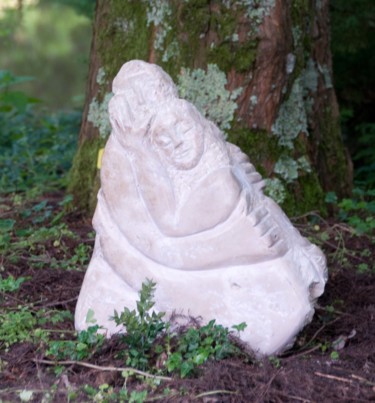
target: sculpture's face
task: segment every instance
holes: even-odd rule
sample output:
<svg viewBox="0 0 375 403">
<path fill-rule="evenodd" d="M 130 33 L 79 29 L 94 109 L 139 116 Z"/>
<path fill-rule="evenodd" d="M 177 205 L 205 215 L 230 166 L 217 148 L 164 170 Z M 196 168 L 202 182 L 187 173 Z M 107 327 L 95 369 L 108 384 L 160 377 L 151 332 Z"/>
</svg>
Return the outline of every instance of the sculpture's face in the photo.
<svg viewBox="0 0 375 403">
<path fill-rule="evenodd" d="M 160 118 L 159 118 L 153 133 L 153 142 L 159 152 L 167 161 L 178 169 L 188 170 L 194 168 L 198 163 L 203 154 L 204 144 L 204 128 L 200 120 L 195 120 L 193 115 L 182 115 L 169 111 Z"/>
</svg>

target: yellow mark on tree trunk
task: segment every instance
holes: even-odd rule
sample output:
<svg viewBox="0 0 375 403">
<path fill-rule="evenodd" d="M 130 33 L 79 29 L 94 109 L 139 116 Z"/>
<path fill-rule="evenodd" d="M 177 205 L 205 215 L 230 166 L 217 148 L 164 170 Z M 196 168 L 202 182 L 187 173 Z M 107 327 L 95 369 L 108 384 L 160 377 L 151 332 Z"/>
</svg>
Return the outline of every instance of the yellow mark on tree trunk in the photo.
<svg viewBox="0 0 375 403">
<path fill-rule="evenodd" d="M 101 169 L 102 162 L 102 158 L 104 150 L 104 148 L 100 148 L 102 149 L 99 149 L 98 153 L 97 162 L 97 168 L 100 169 Z"/>
</svg>

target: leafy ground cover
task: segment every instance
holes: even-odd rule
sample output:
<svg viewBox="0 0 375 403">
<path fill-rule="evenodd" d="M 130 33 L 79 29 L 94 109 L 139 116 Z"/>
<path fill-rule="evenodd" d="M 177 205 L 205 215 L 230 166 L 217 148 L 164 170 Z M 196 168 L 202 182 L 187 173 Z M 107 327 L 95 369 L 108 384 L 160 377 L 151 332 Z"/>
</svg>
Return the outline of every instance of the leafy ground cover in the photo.
<svg viewBox="0 0 375 403">
<path fill-rule="evenodd" d="M 146 284 L 140 295 L 138 311 L 117 313 L 117 321 L 132 325 L 133 331 L 126 340 L 123 335 L 108 340 L 96 334 L 95 321 L 87 332 L 76 335 L 73 324 L 74 308 L 93 246 L 94 235 L 90 222 L 70 207 L 70 198 L 59 190 L 32 198 L 13 193 L 1 196 L 0 204 L 0 401 L 108 402 L 115 401 L 241 402 L 330 401 L 367 401 L 375 399 L 375 243 L 371 213 L 372 203 L 365 201 L 339 202 L 341 218 L 351 224 L 326 221 L 313 214 L 294 220 L 300 230 L 323 248 L 328 258 L 330 275 L 325 294 L 318 302 L 314 319 L 298 337 L 294 347 L 280 356 L 257 360 L 237 343 L 235 336 L 241 329 L 241 324 L 235 329 L 225 329 L 213 323 L 201 329 L 197 320 L 191 320 L 190 326 L 179 331 L 169 329 L 162 316 L 151 314 L 153 284 Z M 331 194 L 328 202 L 336 202 Z"/>
</svg>

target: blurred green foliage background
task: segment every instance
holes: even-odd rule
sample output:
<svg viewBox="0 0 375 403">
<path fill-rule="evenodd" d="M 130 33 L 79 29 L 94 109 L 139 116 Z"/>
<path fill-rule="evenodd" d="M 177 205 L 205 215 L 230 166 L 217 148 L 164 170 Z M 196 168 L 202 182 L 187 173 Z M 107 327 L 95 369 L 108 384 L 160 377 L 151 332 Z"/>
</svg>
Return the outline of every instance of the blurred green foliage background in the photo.
<svg viewBox="0 0 375 403">
<path fill-rule="evenodd" d="M 2 0 L 0 7 L 0 69 L 10 71 L 17 76 L 33 76 L 34 80 L 20 85 L 18 88 L 43 101 L 42 105 L 50 110 L 69 109 L 83 106 L 92 31 L 92 19 L 95 0 L 63 0 L 15 1 L 8 1 L 12 8 L 5 8 L 7 0 Z"/>
<path fill-rule="evenodd" d="M 371 0 L 330 0 L 331 14 L 331 46 L 333 57 L 334 84 L 340 107 L 343 136 L 354 163 L 356 184 L 366 188 L 374 188 L 375 182 L 375 2 Z"/>
<path fill-rule="evenodd" d="M 95 0 L 0 0 L 0 193 L 7 194 L 20 191 L 33 195 L 65 186 L 68 180 L 67 175 L 76 149 L 85 93 Z"/>
</svg>

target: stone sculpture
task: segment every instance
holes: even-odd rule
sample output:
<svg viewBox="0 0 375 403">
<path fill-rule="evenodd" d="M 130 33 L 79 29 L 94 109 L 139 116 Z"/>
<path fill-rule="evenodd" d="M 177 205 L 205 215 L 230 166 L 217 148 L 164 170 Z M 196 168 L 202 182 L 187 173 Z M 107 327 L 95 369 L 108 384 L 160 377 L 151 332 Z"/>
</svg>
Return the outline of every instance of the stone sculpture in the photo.
<svg viewBox="0 0 375 403">
<path fill-rule="evenodd" d="M 263 181 L 246 156 L 238 147 L 225 141 L 221 132 L 214 124 L 203 117 L 193 105 L 179 98 L 171 78 L 159 66 L 136 60 L 124 64 L 113 83 L 113 97 L 108 105 L 112 131 L 104 151 L 101 172 L 101 188 L 98 194 L 98 203 L 93 220 L 96 236 L 94 252 L 83 283 L 76 310 L 75 325 L 78 331 L 87 328 L 86 317 L 89 310 L 93 310 L 97 323 L 105 328 L 108 335 L 121 331 L 110 318 L 116 309 L 119 313 L 126 306 L 133 310 L 142 284 L 147 278 L 156 281 L 155 308 L 170 315 L 174 312 L 201 318 L 203 323 L 213 319 L 227 327 L 246 321 L 247 327 L 240 338 L 259 354 L 275 354 L 290 346 L 299 330 L 311 320 L 314 310 L 314 302 L 323 292 L 327 274 L 325 258 L 320 249 L 302 237 L 276 203 L 262 193 Z"/>
</svg>

